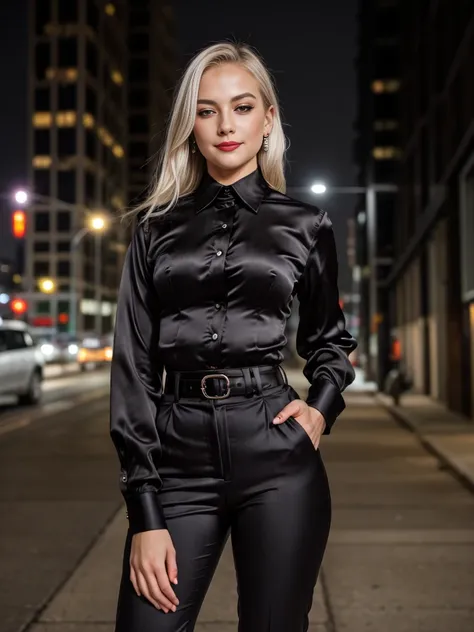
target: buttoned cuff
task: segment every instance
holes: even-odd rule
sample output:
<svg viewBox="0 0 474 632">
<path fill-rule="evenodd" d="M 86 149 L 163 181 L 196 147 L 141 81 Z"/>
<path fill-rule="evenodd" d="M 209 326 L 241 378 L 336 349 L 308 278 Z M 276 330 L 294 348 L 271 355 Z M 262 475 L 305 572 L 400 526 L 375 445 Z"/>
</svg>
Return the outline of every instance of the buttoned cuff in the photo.
<svg viewBox="0 0 474 632">
<path fill-rule="evenodd" d="M 127 495 L 125 498 L 130 531 L 134 534 L 141 532 L 160 529 L 167 529 L 166 521 L 157 492 L 149 491 L 145 492 L 138 492 L 132 495 Z"/>
<path fill-rule="evenodd" d="M 336 419 L 344 410 L 346 405 L 339 389 L 335 384 L 328 379 L 324 378 L 320 378 L 310 386 L 306 403 L 319 411 L 325 419 L 326 425 L 323 434 L 330 434 L 331 429 Z"/>
</svg>

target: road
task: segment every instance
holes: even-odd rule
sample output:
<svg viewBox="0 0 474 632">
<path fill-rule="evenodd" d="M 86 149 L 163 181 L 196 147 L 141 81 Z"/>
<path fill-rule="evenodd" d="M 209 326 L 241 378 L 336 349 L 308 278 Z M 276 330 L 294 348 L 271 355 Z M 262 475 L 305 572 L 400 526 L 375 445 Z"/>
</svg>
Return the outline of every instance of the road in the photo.
<svg viewBox="0 0 474 632">
<path fill-rule="evenodd" d="M 427 453 L 413 434 L 403 429 L 358 381 L 346 398 L 348 406 L 329 437 L 323 437 L 321 448 L 331 483 L 333 506 L 333 526 L 311 613 L 310 632 L 472 632 L 474 628 L 474 495 Z M 117 483 L 117 463 L 108 434 L 108 371 L 50 381 L 43 405 L 36 410 L 7 410 L 0 419 L 0 485 L 0 632 L 113 632 L 115 602 L 126 522 Z M 237 629 L 235 580 L 230 549 L 227 545 L 199 617 L 196 632 L 229 632 Z M 290 381 L 304 397 L 299 375 L 290 375 Z"/>
</svg>

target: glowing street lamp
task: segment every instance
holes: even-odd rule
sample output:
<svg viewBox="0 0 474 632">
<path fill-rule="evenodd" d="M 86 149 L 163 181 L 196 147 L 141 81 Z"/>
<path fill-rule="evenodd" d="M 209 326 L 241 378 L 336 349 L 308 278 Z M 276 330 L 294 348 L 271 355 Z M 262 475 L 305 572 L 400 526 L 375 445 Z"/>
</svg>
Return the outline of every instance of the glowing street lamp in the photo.
<svg viewBox="0 0 474 632">
<path fill-rule="evenodd" d="M 24 190 L 17 190 L 14 195 L 15 202 L 20 205 L 24 205 L 28 203 L 28 193 Z"/>
<path fill-rule="evenodd" d="M 327 188 L 323 183 L 316 183 L 311 186 L 311 191 L 316 194 L 323 194 L 326 192 Z"/>
<path fill-rule="evenodd" d="M 38 286 L 41 292 L 48 294 L 55 292 L 56 288 L 56 284 L 54 280 L 50 278 L 43 278 L 38 280 Z"/>
</svg>

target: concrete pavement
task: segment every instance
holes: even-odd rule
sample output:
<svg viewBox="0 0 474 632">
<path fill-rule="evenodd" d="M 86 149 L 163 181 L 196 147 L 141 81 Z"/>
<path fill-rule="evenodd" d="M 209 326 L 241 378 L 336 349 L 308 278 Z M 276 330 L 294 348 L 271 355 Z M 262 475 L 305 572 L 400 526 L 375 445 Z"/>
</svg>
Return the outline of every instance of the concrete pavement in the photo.
<svg viewBox="0 0 474 632">
<path fill-rule="evenodd" d="M 311 614 L 311 632 L 463 632 L 473 632 L 474 626 L 474 496 L 442 467 L 435 456 L 427 452 L 415 434 L 403 429 L 373 395 L 365 393 L 359 380 L 347 396 L 348 408 L 337 422 L 332 435 L 323 438 L 321 447 L 331 484 L 333 503 L 333 526 Z M 122 508 L 85 554 L 82 561 L 36 618 L 28 632 L 112 632 L 126 522 Z M 196 632 L 228 632 L 237 630 L 235 578 L 230 547 L 228 542 L 201 611 Z M 299 372 L 288 371 L 290 381 L 303 398 L 306 394 L 306 382 Z"/>
</svg>

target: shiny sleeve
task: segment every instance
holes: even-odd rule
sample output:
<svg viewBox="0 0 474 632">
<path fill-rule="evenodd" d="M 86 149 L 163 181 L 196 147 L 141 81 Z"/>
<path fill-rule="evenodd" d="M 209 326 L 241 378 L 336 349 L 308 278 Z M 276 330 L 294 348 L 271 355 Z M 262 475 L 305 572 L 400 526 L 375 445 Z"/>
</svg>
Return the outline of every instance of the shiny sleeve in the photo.
<svg viewBox="0 0 474 632">
<path fill-rule="evenodd" d="M 151 267 L 147 259 L 148 231 L 143 224 L 138 224 L 126 254 L 118 294 L 110 383 L 110 435 L 117 451 L 121 467 L 120 478 L 120 489 L 126 503 L 130 529 L 132 533 L 167 528 L 159 497 L 161 482 L 157 467 L 161 454 L 161 446 L 155 421 L 162 393 L 163 366 L 158 353 L 159 315 L 157 294 L 152 282 Z"/>
<path fill-rule="evenodd" d="M 338 276 L 338 264 L 335 240 L 331 222 L 325 212 L 316 230 L 303 274 L 298 284 L 299 318 L 296 340 L 296 348 L 299 355 L 306 361 L 303 372 L 310 384 L 306 403 L 317 409 L 324 416 L 326 423 L 324 434 L 329 434 L 337 416 L 345 409 L 345 403 L 341 393 L 355 378 L 355 372 L 348 356 L 357 346 L 357 342 L 346 329 L 345 318 L 339 303 Z"/>
</svg>

